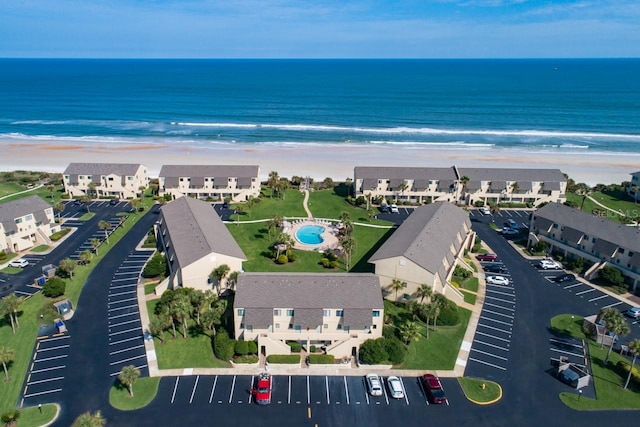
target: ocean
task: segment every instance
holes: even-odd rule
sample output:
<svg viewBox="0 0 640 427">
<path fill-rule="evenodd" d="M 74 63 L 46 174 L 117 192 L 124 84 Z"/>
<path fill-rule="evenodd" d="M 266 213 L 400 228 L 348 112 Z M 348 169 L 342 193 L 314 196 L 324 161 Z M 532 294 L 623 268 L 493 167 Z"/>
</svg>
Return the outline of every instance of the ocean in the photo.
<svg viewBox="0 0 640 427">
<path fill-rule="evenodd" d="M 503 149 L 592 153 L 640 153 L 640 59 L 442 60 L 112 60 L 0 59 L 0 141 L 63 141 L 85 145 L 117 143 L 150 143 L 211 148 L 230 145 L 321 145 L 396 146 L 410 149 L 433 148 L 488 150 Z"/>
</svg>

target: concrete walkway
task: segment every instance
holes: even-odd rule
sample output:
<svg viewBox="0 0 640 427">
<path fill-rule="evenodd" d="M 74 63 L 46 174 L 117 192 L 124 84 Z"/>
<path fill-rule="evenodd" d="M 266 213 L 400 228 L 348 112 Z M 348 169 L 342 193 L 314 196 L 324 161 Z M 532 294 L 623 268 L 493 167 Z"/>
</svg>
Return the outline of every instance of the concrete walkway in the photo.
<svg viewBox="0 0 640 427">
<path fill-rule="evenodd" d="M 307 214 L 307 218 L 309 219 L 313 219 L 313 216 L 311 212 L 308 207 L 309 195 L 310 197 L 309 191 L 305 189 L 305 190 L 302 191 L 304 192 L 303 207 L 304 209 Z"/>
<path fill-rule="evenodd" d="M 18 192 L 9 194 L 2 197 L 0 197 L 0 201 L 4 199 L 18 195 L 23 194 L 34 191 L 40 188 L 44 187 L 43 183 L 38 185 L 30 189 L 25 190 Z"/>
</svg>

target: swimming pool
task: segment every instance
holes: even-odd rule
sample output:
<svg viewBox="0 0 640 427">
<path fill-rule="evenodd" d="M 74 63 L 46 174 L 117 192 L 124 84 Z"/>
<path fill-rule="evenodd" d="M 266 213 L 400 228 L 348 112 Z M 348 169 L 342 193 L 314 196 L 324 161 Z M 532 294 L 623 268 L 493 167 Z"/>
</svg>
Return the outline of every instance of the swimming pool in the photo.
<svg viewBox="0 0 640 427">
<path fill-rule="evenodd" d="M 321 235 L 325 231 L 324 227 L 316 225 L 305 225 L 299 229 L 296 233 L 296 239 L 304 244 L 311 245 L 315 245 L 325 242 Z"/>
</svg>

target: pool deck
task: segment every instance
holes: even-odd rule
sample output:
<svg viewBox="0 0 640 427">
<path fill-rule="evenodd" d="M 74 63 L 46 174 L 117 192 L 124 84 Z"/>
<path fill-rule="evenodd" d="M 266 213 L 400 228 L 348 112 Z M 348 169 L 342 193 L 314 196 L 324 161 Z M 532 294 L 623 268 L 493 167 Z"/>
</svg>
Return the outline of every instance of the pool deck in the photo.
<svg viewBox="0 0 640 427">
<path fill-rule="evenodd" d="M 308 251 L 321 251 L 339 248 L 340 244 L 337 236 L 338 232 L 338 228 L 329 221 L 325 220 L 305 219 L 284 223 L 283 232 L 290 234 L 294 241 L 293 248 Z M 317 244 L 305 244 L 298 240 L 296 236 L 297 231 L 304 226 L 311 226 L 311 225 L 324 227 L 324 232 L 320 235 L 324 242 Z"/>
</svg>

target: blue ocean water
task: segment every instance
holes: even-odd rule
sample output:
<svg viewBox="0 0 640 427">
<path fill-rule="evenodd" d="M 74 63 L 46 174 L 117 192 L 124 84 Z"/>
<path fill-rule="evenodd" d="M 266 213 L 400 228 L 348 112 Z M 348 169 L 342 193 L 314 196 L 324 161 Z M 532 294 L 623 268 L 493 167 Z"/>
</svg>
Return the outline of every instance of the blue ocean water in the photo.
<svg viewBox="0 0 640 427">
<path fill-rule="evenodd" d="M 640 153 L 640 59 L 531 60 L 96 60 L 4 59 L 0 61 L 0 140 L 71 141 L 87 145 L 114 141 L 131 143 L 152 142 L 182 146 L 212 147 L 221 144 L 261 144 L 292 145 L 319 144 L 395 145 L 409 147 L 496 149 L 501 148 L 557 151 Z"/>
</svg>

